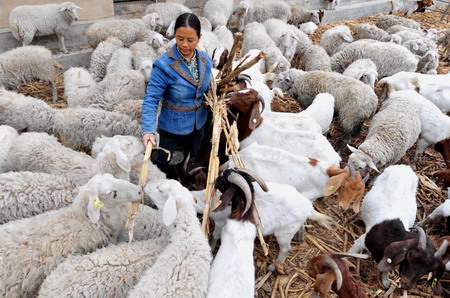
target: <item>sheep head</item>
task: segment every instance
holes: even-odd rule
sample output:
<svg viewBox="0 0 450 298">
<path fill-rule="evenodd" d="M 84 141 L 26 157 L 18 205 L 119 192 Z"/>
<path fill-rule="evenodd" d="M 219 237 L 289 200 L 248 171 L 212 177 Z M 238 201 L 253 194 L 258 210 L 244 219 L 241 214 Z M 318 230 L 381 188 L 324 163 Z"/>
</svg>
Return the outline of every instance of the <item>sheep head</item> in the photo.
<svg viewBox="0 0 450 298">
<path fill-rule="evenodd" d="M 60 5 L 59 11 L 64 13 L 71 19 L 75 21 L 77 21 L 78 20 L 77 9 L 83 9 L 80 7 L 75 5 L 74 3 L 70 2 L 65 2 L 61 4 Z"/>
</svg>

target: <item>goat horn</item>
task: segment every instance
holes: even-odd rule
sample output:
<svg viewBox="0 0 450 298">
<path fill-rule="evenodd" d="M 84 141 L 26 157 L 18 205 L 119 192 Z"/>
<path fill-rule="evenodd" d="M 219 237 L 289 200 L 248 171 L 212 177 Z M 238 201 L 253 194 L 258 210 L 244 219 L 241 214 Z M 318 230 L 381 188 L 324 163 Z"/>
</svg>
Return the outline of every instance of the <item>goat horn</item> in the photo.
<svg viewBox="0 0 450 298">
<path fill-rule="evenodd" d="M 343 281 L 342 278 L 342 274 L 338 267 L 337 263 L 331 258 L 330 257 L 326 257 L 324 260 L 324 266 L 330 269 L 332 269 L 336 277 L 336 285 L 338 292 L 342 286 Z"/>
<path fill-rule="evenodd" d="M 242 214 L 242 216 L 248 211 L 251 205 L 252 201 L 252 195 L 250 187 L 245 179 L 240 175 L 236 173 L 232 172 L 229 176 L 227 181 L 233 184 L 234 184 L 240 188 L 244 193 L 246 198 L 246 204 L 245 209 Z"/>
<path fill-rule="evenodd" d="M 183 165 L 182 170 L 184 173 L 186 172 L 189 159 L 190 159 L 190 152 L 189 152 Z"/>
<path fill-rule="evenodd" d="M 441 257 L 443 256 L 447 249 L 448 245 L 448 241 L 445 239 L 442 243 L 440 247 L 435 253 L 434 255 L 436 258 Z"/>
<path fill-rule="evenodd" d="M 193 169 L 188 172 L 188 175 L 192 175 L 198 171 L 202 169 L 206 169 L 206 167 L 202 166 L 198 166 L 200 167 L 197 167 Z"/>
<path fill-rule="evenodd" d="M 362 180 L 363 183 L 366 183 L 368 180 L 370 176 L 370 175 L 371 174 L 367 173 Z"/>
<path fill-rule="evenodd" d="M 419 236 L 419 238 L 418 247 L 422 248 L 424 250 L 426 249 L 426 245 L 427 241 L 425 232 L 424 232 L 423 228 L 420 227 L 416 225 L 415 228 L 417 229 Z"/>
<path fill-rule="evenodd" d="M 367 254 L 363 254 L 347 252 L 340 252 L 338 253 L 333 253 L 333 256 L 342 257 L 351 257 L 363 259 L 367 259 L 369 256 Z"/>
<path fill-rule="evenodd" d="M 352 165 L 348 165 L 349 168 L 350 178 L 355 178 L 355 170 L 353 166 Z"/>
<path fill-rule="evenodd" d="M 265 108 L 265 102 L 261 95 L 258 94 L 258 99 L 262 106 L 262 108 L 260 114 L 262 114 L 264 112 Z"/>
<path fill-rule="evenodd" d="M 244 173 L 252 177 L 259 185 L 265 192 L 269 191 L 269 190 L 265 182 L 258 174 L 251 170 L 246 168 L 240 168 L 236 170 L 243 173 Z"/>
</svg>

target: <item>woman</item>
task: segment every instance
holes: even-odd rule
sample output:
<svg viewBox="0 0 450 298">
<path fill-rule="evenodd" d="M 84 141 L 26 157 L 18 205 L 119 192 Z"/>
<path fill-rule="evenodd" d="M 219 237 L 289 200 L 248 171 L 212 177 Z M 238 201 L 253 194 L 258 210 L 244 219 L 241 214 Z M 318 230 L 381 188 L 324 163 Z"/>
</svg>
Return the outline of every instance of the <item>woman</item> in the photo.
<svg viewBox="0 0 450 298">
<path fill-rule="evenodd" d="M 184 13 L 177 18 L 175 24 L 175 32 L 176 44 L 154 62 L 153 69 L 146 91 L 142 108 L 142 141 L 146 147 L 149 141 L 156 146 L 155 135 L 157 128 L 160 136 L 159 146 L 168 150 L 173 153 L 178 145 L 184 145 L 185 154 L 190 153 L 190 157 L 196 157 L 199 153 L 203 135 L 204 126 L 207 116 L 207 110 L 203 102 L 203 96 L 210 82 L 211 68 L 212 62 L 207 53 L 196 49 L 201 37 L 201 26 L 198 17 L 191 13 Z M 153 162 L 163 171 L 169 174 L 170 168 L 167 153 L 161 150 L 157 150 L 154 157 Z M 162 108 L 157 124 L 157 108 L 162 99 Z"/>
</svg>

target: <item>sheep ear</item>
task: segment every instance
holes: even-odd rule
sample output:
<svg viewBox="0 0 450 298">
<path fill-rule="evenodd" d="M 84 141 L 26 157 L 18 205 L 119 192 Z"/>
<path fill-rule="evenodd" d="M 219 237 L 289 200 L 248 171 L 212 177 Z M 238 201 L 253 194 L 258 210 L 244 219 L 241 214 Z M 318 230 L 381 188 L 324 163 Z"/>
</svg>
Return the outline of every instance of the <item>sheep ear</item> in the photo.
<svg viewBox="0 0 450 298">
<path fill-rule="evenodd" d="M 66 10 L 66 7 L 63 7 L 59 9 L 59 11 L 63 11 Z"/>
<path fill-rule="evenodd" d="M 329 178 L 325 185 L 323 190 L 323 194 L 324 196 L 328 196 L 334 193 L 340 188 L 342 184 L 348 176 L 349 175 L 348 172 L 345 172 L 340 174 Z"/>
<path fill-rule="evenodd" d="M 269 67 L 269 71 L 273 71 L 278 65 L 280 63 L 278 61 L 276 62 L 272 65 Z"/>
<path fill-rule="evenodd" d="M 346 34 L 342 34 L 342 38 L 346 41 L 350 43 L 353 42 L 353 39 L 349 36 Z"/>
<path fill-rule="evenodd" d="M 175 219 L 177 215 L 177 211 L 176 200 L 173 196 L 169 196 L 169 197 L 164 205 L 163 210 L 163 223 L 167 226 L 171 225 Z"/>
<path fill-rule="evenodd" d="M 416 50 L 418 50 L 418 46 L 415 42 L 413 45 L 413 49 Z"/>
<path fill-rule="evenodd" d="M 131 170 L 131 166 L 130 162 L 128 158 L 125 154 L 120 147 L 119 141 L 116 139 L 111 143 L 111 147 L 112 151 L 115 155 L 117 165 L 122 169 L 127 172 L 130 172 Z"/>
<path fill-rule="evenodd" d="M 78 6 L 75 6 L 75 9 L 80 9 L 81 11 L 82 8 Z"/>
<path fill-rule="evenodd" d="M 87 210 L 89 219 L 94 223 L 97 223 L 100 217 L 100 209 L 99 205 L 96 206 L 95 202 L 97 201 L 101 203 L 97 196 L 89 196 L 88 199 L 88 203 Z"/>
</svg>

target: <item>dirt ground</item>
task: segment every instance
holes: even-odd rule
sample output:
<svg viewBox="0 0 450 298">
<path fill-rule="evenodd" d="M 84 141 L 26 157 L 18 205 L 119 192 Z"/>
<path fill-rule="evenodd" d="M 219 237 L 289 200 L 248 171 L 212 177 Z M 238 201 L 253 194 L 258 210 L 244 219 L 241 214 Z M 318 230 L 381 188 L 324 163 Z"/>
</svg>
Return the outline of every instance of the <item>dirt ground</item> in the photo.
<svg viewBox="0 0 450 298">
<path fill-rule="evenodd" d="M 309 259 L 324 251 L 334 252 L 347 251 L 357 237 L 364 232 L 364 225 L 360 217 L 351 210 L 341 211 L 337 205 L 336 197 L 332 196 L 315 201 L 315 206 L 317 210 L 332 217 L 335 222 L 335 229 L 327 230 L 313 223 L 308 222 L 306 226 L 306 237 L 302 243 L 292 241 L 292 247 L 284 264 L 278 267 L 276 273 L 267 272 L 267 268 L 278 253 L 278 247 L 273 236 L 265 238 L 270 248 L 269 255 L 265 257 L 257 239 L 255 243 L 254 257 L 256 269 L 256 297 L 310 297 L 314 280 L 306 272 L 306 265 Z M 417 220 L 421 220 L 446 199 L 447 192 L 442 185 L 434 181 L 431 174 L 435 171 L 445 169 L 445 165 L 440 154 L 429 147 L 418 163 L 416 172 L 420 181 L 417 198 L 418 202 L 418 211 Z M 399 289 L 399 280 L 398 271 L 391 273 L 389 277 L 392 283 L 391 289 L 384 291 L 379 281 L 379 274 L 374 262 L 370 259 L 357 261 L 349 259 L 355 266 L 350 270 L 370 297 L 397 297 L 402 295 L 403 291 Z M 20 93 L 45 99 L 54 108 L 63 108 L 67 106 L 64 95 L 63 77 L 61 73 L 56 79 L 58 86 L 58 100 L 56 104 L 51 103 L 51 88 L 44 83 L 23 84 Z M 421 23 L 423 28 L 450 29 L 450 16 L 447 16 L 447 21 L 440 21 L 441 14 L 429 11 L 415 14 L 411 18 Z M 321 26 L 311 38 L 315 43 L 319 43 L 321 34 L 331 27 L 344 24 L 353 29 L 360 23 L 375 23 L 377 16 L 371 16 L 352 20 L 341 21 Z M 273 110 L 288 112 L 299 112 L 301 107 L 291 98 L 274 100 Z M 432 297 L 432 292 L 429 281 L 424 276 L 416 288 L 408 292 L 408 297 Z M 433 239 L 448 234 L 445 223 L 441 221 L 426 229 L 427 234 Z M 331 129 L 331 142 L 335 147 L 340 137 L 339 126 L 334 122 Z M 364 123 L 362 134 L 351 142 L 356 147 L 363 141 L 367 131 L 368 123 Z M 450 69 L 450 61 L 441 61 L 437 73 L 448 73 Z M 410 165 L 414 152 L 414 147 L 402 158 L 401 163 Z M 450 276 L 447 272 L 441 281 L 443 286 L 450 289 Z M 343 158 L 342 166 L 347 162 L 348 153 Z M 369 184 L 377 174 L 372 173 Z M 337 297 L 334 293 L 329 297 Z"/>
</svg>

